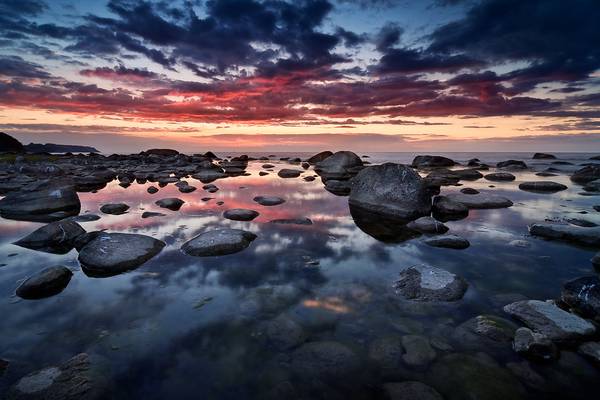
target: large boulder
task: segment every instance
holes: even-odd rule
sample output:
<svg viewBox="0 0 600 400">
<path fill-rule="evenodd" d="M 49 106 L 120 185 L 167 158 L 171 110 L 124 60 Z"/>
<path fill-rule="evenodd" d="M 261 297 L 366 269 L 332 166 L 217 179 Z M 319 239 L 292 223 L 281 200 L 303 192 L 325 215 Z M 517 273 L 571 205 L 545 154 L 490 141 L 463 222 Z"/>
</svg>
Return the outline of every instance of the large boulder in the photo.
<svg viewBox="0 0 600 400">
<path fill-rule="evenodd" d="M 588 165 L 578 170 L 572 175 L 570 179 L 574 182 L 578 184 L 586 184 L 597 179 L 600 179 L 600 165 Z"/>
<path fill-rule="evenodd" d="M 471 195 L 460 193 L 452 193 L 447 196 L 448 199 L 462 204 L 470 209 L 490 209 L 511 207 L 514 203 L 512 201 L 504 197 L 496 195 L 482 193 Z"/>
<path fill-rule="evenodd" d="M 333 152 L 329 151 L 325 151 L 318 153 L 309 158 L 307 161 L 310 164 L 315 164 L 319 162 L 323 161 L 327 158 L 333 155 Z"/>
<path fill-rule="evenodd" d="M 49 297 L 58 294 L 64 290 L 70 281 L 73 274 L 69 269 L 63 266 L 53 266 L 45 269 L 33 275 L 25 280 L 16 290 L 16 295 L 24 299 L 39 299 Z"/>
<path fill-rule="evenodd" d="M 600 320 L 600 279 L 596 276 L 589 276 L 585 277 L 582 277 L 566 282 L 563 286 L 561 294 L 561 300 L 571 308 L 575 310 L 579 314 L 587 318 L 592 318 Z"/>
<path fill-rule="evenodd" d="M 352 152 L 348 151 L 341 151 L 335 153 L 332 155 L 317 163 L 315 167 L 315 172 L 321 176 L 325 180 L 330 179 L 343 180 L 351 178 L 354 175 L 363 167 L 363 163 L 359 156 Z"/>
<path fill-rule="evenodd" d="M 0 132 L 0 153 L 5 152 L 16 152 L 21 153 L 25 151 L 23 146 L 18 140 L 7 134 L 3 132 Z"/>
<path fill-rule="evenodd" d="M 0 214 L 3 218 L 19 220 L 49 222 L 58 220 L 79 214 L 81 208 L 81 204 L 78 196 L 73 187 L 66 185 L 53 185 L 45 181 L 44 183 L 36 184 L 29 186 L 19 191 L 14 191 L 7 194 L 4 198 L 0 200 Z"/>
<path fill-rule="evenodd" d="M 522 322 L 535 332 L 542 333 L 551 340 L 557 342 L 567 342 L 584 338 L 595 333 L 595 327 L 591 323 L 580 317 L 563 310 L 549 302 L 534 300 L 523 300 L 503 306 L 504 311 Z"/>
<path fill-rule="evenodd" d="M 66 254 L 75 247 L 75 243 L 78 238 L 86 232 L 80 225 L 72 220 L 67 219 L 50 223 L 39 228 L 13 244 L 26 248 L 56 254 Z"/>
<path fill-rule="evenodd" d="M 116 275 L 136 268 L 144 263 L 159 253 L 165 245 L 165 243 L 149 236 L 137 234 L 115 233 L 108 233 L 102 232 L 84 246 L 81 250 L 78 258 L 86 275 L 99 277 Z"/>
<path fill-rule="evenodd" d="M 361 208 L 373 213 L 390 216 L 394 218 L 410 220 L 423 216 L 429 215 L 431 210 L 431 194 L 423 179 L 411 168 L 402 164 L 387 163 L 380 165 L 368 167 L 359 172 L 353 179 L 352 187 L 348 203 L 354 207 Z"/>
<path fill-rule="evenodd" d="M 529 233 L 532 235 L 542 237 L 548 239 L 553 239 L 578 244 L 588 246 L 600 247 L 600 227 L 582 227 L 569 224 L 545 223 L 537 223 L 529 226 Z"/>
<path fill-rule="evenodd" d="M 419 155 L 414 158 L 412 162 L 412 167 L 419 168 L 442 167 L 448 167 L 455 166 L 456 162 L 448 158 L 440 156 L 424 155 Z"/>
<path fill-rule="evenodd" d="M 438 268 L 426 265 L 416 265 L 408 268 L 400 273 L 400 279 L 394 283 L 395 292 L 408 300 L 425 301 L 454 301 L 462 299 L 468 287 L 467 282 L 462 278 L 448 271 Z"/>
<path fill-rule="evenodd" d="M 202 257 L 209 256 L 218 256 L 236 253 L 247 248 L 253 240 L 257 237 L 254 233 L 238 229 L 219 229 L 205 232 L 197 236 L 185 243 L 181 248 L 183 252 L 189 255 Z"/>
</svg>

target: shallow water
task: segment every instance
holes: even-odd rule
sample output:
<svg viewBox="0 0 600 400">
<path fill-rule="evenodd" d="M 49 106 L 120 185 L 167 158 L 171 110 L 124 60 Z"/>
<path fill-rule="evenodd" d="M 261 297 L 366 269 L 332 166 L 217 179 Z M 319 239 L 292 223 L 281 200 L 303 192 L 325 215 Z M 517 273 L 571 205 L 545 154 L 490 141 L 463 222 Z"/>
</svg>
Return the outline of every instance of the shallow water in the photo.
<svg viewBox="0 0 600 400">
<path fill-rule="evenodd" d="M 472 210 L 465 220 L 447 222 L 451 232 L 465 237 L 472 245 L 464 251 L 429 247 L 418 238 L 398 243 L 383 243 L 361 229 L 350 215 L 347 199 L 326 192 L 320 179 L 308 183 L 300 178 L 283 179 L 274 174 L 258 176 L 263 161 L 249 162 L 248 175 L 214 181 L 220 190 L 213 194 L 203 191 L 200 181 L 185 179 L 199 190 L 185 195 L 171 184 L 152 195 L 145 192 L 150 183 L 122 188 L 115 181 L 97 193 L 79 193 L 83 212 L 99 213 L 101 220 L 80 224 L 88 231 L 133 232 L 149 235 L 168 243 L 160 254 L 134 271 L 110 278 L 90 278 L 80 270 L 75 249 L 64 256 L 25 249 L 11 244 L 43 224 L 0 219 L 0 358 L 10 361 L 10 367 L 0 379 L 0 394 L 23 375 L 49 365 L 56 365 L 83 351 L 103 358 L 107 366 L 106 373 L 114 384 L 114 399 L 255 398 L 275 397 L 328 398 L 379 398 L 382 383 L 415 379 L 431 385 L 448 398 L 462 398 L 461 388 L 449 388 L 437 381 L 435 364 L 448 353 L 487 353 L 500 368 L 525 361 L 506 343 L 495 348 L 456 336 L 456 327 L 476 315 L 491 314 L 509 318 L 500 308 L 519 295 L 534 299 L 557 299 L 563 282 L 576 277 L 594 274 L 590 259 L 596 251 L 528 236 L 527 225 L 549 219 L 579 218 L 600 224 L 600 214 L 591 207 L 600 203 L 600 197 L 579 195 L 582 187 L 572 184 L 567 176 L 578 166 L 551 165 L 565 172 L 546 179 L 533 174 L 549 166 L 553 160 L 530 160 L 530 154 L 454 153 L 448 156 L 459 162 L 476 157 L 489 164 L 508 159 L 524 159 L 533 170 L 513 173 L 518 177 L 514 182 L 462 181 L 463 186 L 442 187 L 442 195 L 467 187 L 506 196 L 515 203 L 510 209 Z M 301 377 L 294 368 L 294 352 L 302 341 L 282 350 L 265 338 L 264 323 L 285 315 L 301 325 L 303 342 L 337 341 L 351 348 L 362 360 L 358 375 L 324 383 Z M 549 391 L 564 398 L 589 398 L 590 389 L 596 389 L 600 371 L 574 352 L 563 351 L 559 362 L 529 365 L 542 379 L 538 385 L 513 374 L 529 398 L 547 398 Z M 392 285 L 402 269 L 423 262 L 463 276 L 470 285 L 463 301 L 434 305 L 404 301 L 394 294 Z M 419 334 L 438 344 L 434 360 L 419 368 L 400 363 L 397 368 L 387 369 L 369 359 L 369 350 L 377 339 Z M 228 256 L 199 258 L 180 253 L 180 246 L 195 235 L 217 227 L 243 228 L 259 236 L 245 251 Z M 41 300 L 29 301 L 13 296 L 20 281 L 46 266 L 64 264 L 75 272 L 72 281 L 60 295 Z M 552 194 L 537 194 L 518 190 L 518 183 L 532 180 L 550 180 L 565 184 L 570 189 Z M 234 222 L 220 216 L 227 208 L 251 208 L 261 213 L 253 222 Z M 414 154 L 402 153 L 370 154 L 372 164 L 387 161 L 410 163 Z M 132 207 L 126 215 L 101 215 L 99 206 L 108 202 L 124 202 Z M 167 197 L 179 197 L 187 202 L 178 213 L 159 208 L 153 201 Z M 288 201 L 280 206 L 262 207 L 251 200 L 258 195 L 282 196 Z M 271 219 L 309 217 L 314 223 L 310 226 L 269 224 Z M 577 164 L 587 162 L 590 154 L 557 154 L 559 159 Z M 142 219 L 142 210 L 163 212 L 168 216 Z M 528 241 L 530 248 L 517 247 L 508 243 L 516 239 Z M 279 167 L 289 167 L 289 163 L 269 161 Z M 204 203 L 203 197 L 215 198 Z"/>
</svg>

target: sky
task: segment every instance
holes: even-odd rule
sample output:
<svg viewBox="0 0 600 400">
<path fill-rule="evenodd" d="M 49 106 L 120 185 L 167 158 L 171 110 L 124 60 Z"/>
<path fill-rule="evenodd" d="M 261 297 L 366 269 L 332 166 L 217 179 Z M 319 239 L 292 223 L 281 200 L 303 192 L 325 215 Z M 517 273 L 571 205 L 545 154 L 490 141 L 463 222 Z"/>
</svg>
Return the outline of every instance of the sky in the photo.
<svg viewBox="0 0 600 400">
<path fill-rule="evenodd" d="M 189 152 L 207 151 L 309 151 L 345 149 L 364 152 L 391 151 L 600 151 L 600 2 L 596 0 L 231 0 L 85 0 L 0 0 L 0 129 L 24 142 L 92 145 L 104 152 L 137 152 L 148 148 L 167 147 Z"/>
</svg>

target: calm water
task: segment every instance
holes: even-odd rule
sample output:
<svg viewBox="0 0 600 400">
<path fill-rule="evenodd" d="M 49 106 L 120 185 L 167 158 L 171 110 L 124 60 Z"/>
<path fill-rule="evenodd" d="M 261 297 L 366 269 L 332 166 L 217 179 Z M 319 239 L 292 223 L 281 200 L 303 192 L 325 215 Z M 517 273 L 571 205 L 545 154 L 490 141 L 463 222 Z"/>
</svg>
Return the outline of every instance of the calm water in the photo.
<svg viewBox="0 0 600 400">
<path fill-rule="evenodd" d="M 523 386 L 528 398 L 547 398 L 549 389 L 565 398 L 589 398 L 590 387 L 596 391 L 600 372 L 574 352 L 563 351 L 560 361 L 544 365 L 530 363 L 535 379 L 515 375 L 506 366 L 527 363 L 510 349 L 510 342 L 493 348 L 456 335 L 458 325 L 482 313 L 507 317 L 500 308 L 519 296 L 535 299 L 558 298 L 563 281 L 594 273 L 590 260 L 595 251 L 529 237 L 526 225 L 550 219 L 580 218 L 600 224 L 600 215 L 591 206 L 600 203 L 600 197 L 579 195 L 581 188 L 569 182 L 568 175 L 578 166 L 552 165 L 565 172 L 554 178 L 538 178 L 534 173 L 549 166 L 551 160 L 530 160 L 530 154 L 449 154 L 457 162 L 476 157 L 489 164 L 512 158 L 525 159 L 534 171 L 515 172 L 515 182 L 463 181 L 465 186 L 506 196 L 516 204 L 508 209 L 471 211 L 467 219 L 447 223 L 451 232 L 467 238 L 472 244 L 467 250 L 439 249 L 422 244 L 420 238 L 398 243 L 382 243 L 350 216 L 346 197 L 338 197 L 324 190 L 321 181 L 306 182 L 301 179 L 281 179 L 274 174 L 258 177 L 262 162 L 249 163 L 250 175 L 215 181 L 220 190 L 212 195 L 203 190 L 199 181 L 186 179 L 199 190 L 185 195 L 171 184 L 152 195 L 145 191 L 151 183 L 123 188 L 114 181 L 98 193 L 80 193 L 82 212 L 99 213 L 101 220 L 80 224 L 88 231 L 134 232 L 152 236 L 168 243 L 160 254 L 133 272 L 109 278 L 89 278 L 79 269 L 76 250 L 62 256 L 24 249 L 11 244 L 43 224 L 0 219 L 0 357 L 10 361 L 10 367 L 0 379 L 0 393 L 26 373 L 60 363 L 83 351 L 104 359 L 116 399 L 259 398 L 378 398 L 382 383 L 415 379 L 430 384 L 448 398 L 464 398 L 463 388 L 440 385 L 435 366 L 447 353 L 486 353 Z M 422 304 L 400 300 L 391 287 L 401 269 L 423 262 L 462 275 L 471 284 L 463 301 L 441 305 Z M 338 382 L 323 383 L 300 376 L 294 368 L 294 352 L 303 342 L 334 341 L 345 344 L 361 357 L 361 373 Z M 435 344 L 435 359 L 419 368 L 402 365 L 387 371 L 368 356 L 376 340 L 411 334 L 422 335 Z M 247 250 L 229 256 L 200 258 L 185 255 L 178 250 L 185 241 L 204 231 L 220 227 L 244 228 L 259 235 Z M 44 300 L 26 301 L 14 296 L 15 289 L 23 279 L 45 267 L 63 263 L 75 272 L 72 281 L 61 294 Z M 274 339 L 264 330 L 276 318 L 290 318 L 302 328 L 301 338 L 285 347 L 271 345 Z M 517 187 L 520 181 L 545 179 L 566 184 L 570 189 L 552 195 L 521 192 Z M 227 208 L 250 208 L 262 213 L 252 222 L 233 222 L 220 217 Z M 108 202 L 125 202 L 132 207 L 126 215 L 101 215 L 99 206 Z M 187 201 L 178 213 L 160 209 L 153 202 L 163 197 L 178 197 Z M 371 154 L 370 162 L 411 162 L 413 154 Z M 262 207 L 251 200 L 256 195 L 283 196 L 288 202 L 276 207 Z M 267 223 L 274 218 L 310 217 L 313 226 L 280 225 Z M 589 154 L 561 154 L 558 158 L 578 164 L 587 161 Z M 166 217 L 141 219 L 143 210 L 166 212 Z M 530 242 L 529 249 L 508 244 L 516 238 Z M 442 187 L 442 194 L 457 191 L 462 187 Z M 286 162 L 274 162 L 278 167 L 290 167 Z M 294 336 L 276 331 L 283 338 Z M 203 197 L 215 198 L 204 203 Z"/>
</svg>

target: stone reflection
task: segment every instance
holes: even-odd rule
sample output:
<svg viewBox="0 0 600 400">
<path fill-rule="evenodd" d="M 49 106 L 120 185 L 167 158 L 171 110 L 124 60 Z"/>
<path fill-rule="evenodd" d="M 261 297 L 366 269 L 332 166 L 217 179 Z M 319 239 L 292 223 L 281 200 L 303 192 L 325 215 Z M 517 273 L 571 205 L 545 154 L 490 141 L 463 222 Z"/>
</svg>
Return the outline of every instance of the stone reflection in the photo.
<svg viewBox="0 0 600 400">
<path fill-rule="evenodd" d="M 393 218 L 389 216 L 385 216 L 364 210 L 363 208 L 349 205 L 350 213 L 357 227 L 370 236 L 384 243 L 401 243 L 421 235 L 418 231 L 408 228 L 407 224 L 411 221 L 398 218 Z"/>
</svg>

